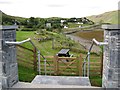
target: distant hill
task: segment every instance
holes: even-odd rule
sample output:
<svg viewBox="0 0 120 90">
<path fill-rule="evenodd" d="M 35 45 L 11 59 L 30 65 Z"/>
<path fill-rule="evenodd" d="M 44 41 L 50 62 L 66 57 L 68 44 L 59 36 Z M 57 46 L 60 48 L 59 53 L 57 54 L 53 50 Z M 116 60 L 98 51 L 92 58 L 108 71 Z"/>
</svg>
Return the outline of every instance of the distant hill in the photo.
<svg viewBox="0 0 120 90">
<path fill-rule="evenodd" d="M 117 11 L 112 11 L 106 12 L 102 14 L 89 16 L 86 17 L 87 19 L 94 22 L 105 23 L 118 24 L 118 11 L 116 10 Z M 18 23 L 23 23 L 21 24 L 25 23 L 26 20 L 30 18 L 25 18 L 21 17 L 11 16 L 4 13 L 2 13 L 2 19 L 3 25 L 7 25 L 5 24 L 9 25 L 14 24 L 15 21 L 18 21 Z M 61 20 L 62 19 L 68 20 L 68 18 L 66 19 L 66 18 L 52 17 L 53 18 L 47 18 L 43 20 L 47 21 L 46 20 L 48 21 L 49 20 Z M 39 18 L 36 19 L 40 22 L 41 22 L 41 19 Z M 82 18 L 80 18 L 78 19 L 82 20 Z M 70 20 L 73 18 L 69 18 Z"/>
<path fill-rule="evenodd" d="M 106 12 L 102 14 L 89 16 L 87 18 L 95 22 L 108 23 L 114 24 L 118 24 L 118 11 L 116 10 L 117 11 L 112 11 Z"/>
<path fill-rule="evenodd" d="M 2 24 L 5 25 L 12 25 L 16 22 L 15 21 L 21 22 L 26 19 L 26 18 L 14 16 L 8 15 L 4 13 L 2 13 Z"/>
</svg>

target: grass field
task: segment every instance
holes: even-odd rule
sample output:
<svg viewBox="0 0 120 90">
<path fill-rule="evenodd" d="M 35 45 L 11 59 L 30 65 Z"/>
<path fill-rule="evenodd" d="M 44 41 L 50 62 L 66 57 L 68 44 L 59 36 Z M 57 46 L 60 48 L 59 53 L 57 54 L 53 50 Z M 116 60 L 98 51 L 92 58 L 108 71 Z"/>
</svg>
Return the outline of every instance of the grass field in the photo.
<svg viewBox="0 0 120 90">
<path fill-rule="evenodd" d="M 71 28 L 75 28 L 81 26 L 79 24 L 73 23 L 68 23 L 68 27 Z"/>
<path fill-rule="evenodd" d="M 19 64 L 18 67 L 19 80 L 25 82 L 31 82 L 38 73 L 39 72 L 36 72 L 32 69 L 31 68 L 27 68 L 24 66 Z"/>
</svg>

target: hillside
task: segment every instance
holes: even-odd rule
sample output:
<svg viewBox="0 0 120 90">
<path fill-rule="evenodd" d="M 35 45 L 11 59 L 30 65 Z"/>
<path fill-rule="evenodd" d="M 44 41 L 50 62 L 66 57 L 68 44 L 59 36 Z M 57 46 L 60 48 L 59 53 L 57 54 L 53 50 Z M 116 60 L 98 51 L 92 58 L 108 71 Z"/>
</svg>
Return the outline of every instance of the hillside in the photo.
<svg viewBox="0 0 120 90">
<path fill-rule="evenodd" d="M 115 11 L 111 11 L 107 12 L 97 15 L 87 16 L 86 18 L 94 22 L 108 23 L 114 24 L 118 24 L 118 11 L 117 10 Z M 18 22 L 22 22 L 22 23 L 27 19 L 29 18 L 25 18 L 13 16 L 8 15 L 4 13 L 2 13 L 2 20 L 4 23 L 2 24 L 6 24 L 6 20 L 7 22 L 7 24 L 11 24 L 11 20 L 12 21 L 14 22 L 14 20 L 17 20 Z M 66 18 L 52 17 L 50 18 L 45 18 L 49 21 L 50 19 L 50 21 L 56 19 L 54 20 L 58 20 L 62 19 L 67 20 Z M 72 20 L 74 18 L 69 18 L 69 20 Z M 9 21 L 10 23 L 8 23 Z"/>
<path fill-rule="evenodd" d="M 110 12 L 106 12 L 102 14 L 89 16 L 87 18 L 95 22 L 108 23 L 114 24 L 118 24 L 118 11 L 108 11 Z"/>
<path fill-rule="evenodd" d="M 6 24 L 4 25 L 8 24 L 6 25 L 13 24 L 15 21 L 16 20 L 20 22 L 26 19 L 22 17 L 21 17 L 8 15 L 3 12 L 2 13 L 2 19 L 3 25 Z"/>
</svg>

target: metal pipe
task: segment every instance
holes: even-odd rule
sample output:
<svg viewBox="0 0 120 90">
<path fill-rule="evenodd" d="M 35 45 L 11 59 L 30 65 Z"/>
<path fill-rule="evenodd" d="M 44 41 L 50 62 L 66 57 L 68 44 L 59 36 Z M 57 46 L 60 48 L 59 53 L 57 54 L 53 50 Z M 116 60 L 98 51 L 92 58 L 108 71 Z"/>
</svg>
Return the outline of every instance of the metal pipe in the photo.
<svg viewBox="0 0 120 90">
<path fill-rule="evenodd" d="M 46 60 L 46 58 L 40 53 L 41 56 L 42 56 L 43 59 L 44 59 L 44 71 L 45 71 L 45 76 L 48 74 L 46 73 L 46 62 L 49 64 Z M 30 42 L 37 49 L 37 51 L 39 51 L 39 49 L 36 47 L 33 42 L 30 40 Z M 39 69 L 40 73 L 42 72 Z M 40 64 L 40 60 L 39 60 L 39 64 Z M 40 67 L 40 65 L 39 66 Z M 39 68 L 40 69 L 40 68 Z"/>
<path fill-rule="evenodd" d="M 84 67 L 83 72 L 84 76 L 83 74 L 84 78 L 86 74 L 86 60 L 84 58 Z"/>
<path fill-rule="evenodd" d="M 46 61 L 46 58 L 40 53 L 41 56 L 42 56 L 43 59 L 44 59 L 44 71 L 45 71 L 45 76 L 48 74 L 46 73 L 46 64 L 48 63 L 49 65 L 51 65 Z M 39 49 L 34 45 L 34 43 L 30 40 L 30 42 L 37 49 L 37 51 L 39 51 Z M 41 75 L 41 70 L 40 70 L 41 68 L 40 65 L 39 65 L 39 70 Z M 39 64 L 40 64 L 40 60 L 39 60 Z M 39 56 L 40 57 L 40 56 Z M 40 58 L 39 58 L 40 59 Z"/>
<path fill-rule="evenodd" d="M 88 67 L 90 68 L 90 59 L 89 58 L 91 57 L 89 55 L 92 49 L 93 46 L 94 44 L 94 42 L 92 43 L 92 45 L 90 46 L 90 48 L 88 51 L 86 58 L 84 59 L 83 68 L 85 68 L 83 69 L 83 73 L 84 73 L 84 78 L 86 74 L 86 60 L 88 58 L 89 60 L 88 60 L 89 62 L 88 62 Z M 87 75 L 90 75 L 87 73 Z M 89 70 L 89 69 L 88 70 Z M 89 71 L 88 71 L 89 72 Z"/>
<path fill-rule="evenodd" d="M 90 52 L 88 52 L 88 64 L 87 73 L 87 77 L 89 77 L 90 67 Z"/>
<path fill-rule="evenodd" d="M 46 59 L 40 52 L 40 54 L 44 60 L 44 67 L 45 75 L 47 75 L 46 70 L 47 72 L 46 68 L 46 64 L 48 63 L 50 67 L 50 65 L 46 60 Z M 30 39 L 30 43 L 37 49 L 38 52 L 39 50 Z M 40 64 L 40 61 L 39 62 Z M 39 64 L 39 66 L 40 66 L 40 65 Z M 40 69 L 40 68 L 39 67 L 39 69 Z M 41 73 L 41 72 L 40 71 L 40 73 Z"/>
<path fill-rule="evenodd" d="M 31 40 L 29 37 L 28 39 L 18 42 L 9 41 L 5 41 L 6 44 L 12 44 L 17 45 L 22 44 Z"/>
<path fill-rule="evenodd" d="M 108 45 L 108 42 L 99 42 L 95 39 L 91 40 L 97 45 L 100 46 L 104 45 Z"/>
<path fill-rule="evenodd" d="M 39 50 L 34 44 L 31 40 L 29 42 L 31 43 L 33 47 L 35 47 L 38 52 Z"/>
<path fill-rule="evenodd" d="M 94 44 L 94 42 L 93 42 L 88 52 L 87 56 L 88 60 L 88 64 L 87 75 L 89 78 L 90 72 L 90 53 Z"/>
<path fill-rule="evenodd" d="M 41 75 L 41 71 L 40 60 L 40 51 L 38 51 L 38 67 L 39 75 Z"/>
<path fill-rule="evenodd" d="M 47 75 L 46 72 L 46 59 L 44 59 L 44 65 L 45 77 Z"/>
<path fill-rule="evenodd" d="M 99 46 L 104 45 L 108 45 L 108 42 L 99 42 L 95 39 L 92 40 L 93 42 L 89 50 L 88 49 L 88 53 L 85 59 L 84 58 L 83 68 L 83 72 L 84 76 L 83 74 L 84 78 L 86 74 L 86 59 L 88 59 L 88 66 L 87 71 L 87 75 L 89 78 L 90 68 L 90 53 L 94 44 L 98 45 Z"/>
</svg>

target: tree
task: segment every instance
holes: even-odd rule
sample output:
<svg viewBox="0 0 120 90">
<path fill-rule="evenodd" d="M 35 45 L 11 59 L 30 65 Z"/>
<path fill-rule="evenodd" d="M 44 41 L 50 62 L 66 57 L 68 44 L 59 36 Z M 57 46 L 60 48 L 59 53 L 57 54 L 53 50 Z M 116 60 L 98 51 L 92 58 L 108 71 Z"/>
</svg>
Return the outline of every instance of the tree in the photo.
<svg viewBox="0 0 120 90">
<path fill-rule="evenodd" d="M 39 22 L 38 18 L 30 17 L 29 19 L 25 20 L 25 22 L 23 23 L 25 23 L 27 28 L 36 28 L 39 23 Z"/>
<path fill-rule="evenodd" d="M 74 17 L 69 19 L 68 18 L 68 22 L 73 22 L 71 23 L 76 22 L 77 19 Z"/>
<path fill-rule="evenodd" d="M 77 22 L 82 22 L 82 18 L 77 18 Z"/>
</svg>

